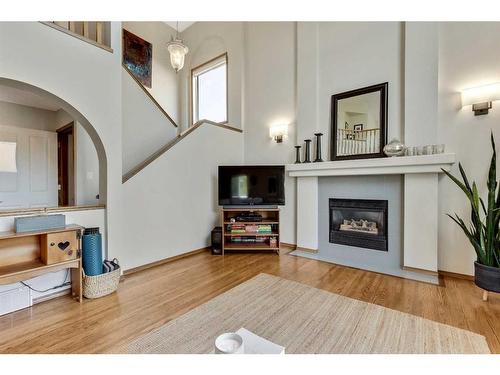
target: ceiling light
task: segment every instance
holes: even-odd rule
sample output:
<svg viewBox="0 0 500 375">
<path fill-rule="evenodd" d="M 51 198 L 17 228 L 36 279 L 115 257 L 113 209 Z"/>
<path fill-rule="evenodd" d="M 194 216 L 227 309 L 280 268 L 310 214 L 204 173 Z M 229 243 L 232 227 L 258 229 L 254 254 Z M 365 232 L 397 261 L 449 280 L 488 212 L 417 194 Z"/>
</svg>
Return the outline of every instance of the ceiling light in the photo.
<svg viewBox="0 0 500 375">
<path fill-rule="evenodd" d="M 176 37 L 172 39 L 168 44 L 167 42 L 167 48 L 170 54 L 170 61 L 172 66 L 176 72 L 176 73 L 183 68 L 185 59 L 185 55 L 188 53 L 189 49 L 178 36 L 178 23 L 177 21 Z"/>
</svg>

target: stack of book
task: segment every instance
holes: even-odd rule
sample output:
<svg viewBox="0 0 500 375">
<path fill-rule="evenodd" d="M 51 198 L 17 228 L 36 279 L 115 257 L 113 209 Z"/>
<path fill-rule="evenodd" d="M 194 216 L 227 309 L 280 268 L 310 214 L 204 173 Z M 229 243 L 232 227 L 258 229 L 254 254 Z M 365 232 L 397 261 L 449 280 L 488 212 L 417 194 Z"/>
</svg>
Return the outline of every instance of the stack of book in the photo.
<svg viewBox="0 0 500 375">
<path fill-rule="evenodd" d="M 246 232 L 246 230 L 245 225 L 241 224 L 232 224 L 229 229 L 231 234 L 245 234 Z"/>
<path fill-rule="evenodd" d="M 231 240 L 232 243 L 265 243 L 266 241 L 266 237 L 247 237 L 242 236 L 238 237 L 232 237 Z"/>
<path fill-rule="evenodd" d="M 263 224 L 261 225 L 257 225 L 257 233 L 271 233 L 272 231 L 272 226 L 268 224 Z"/>
<path fill-rule="evenodd" d="M 272 233 L 272 226 L 269 224 L 250 225 L 238 224 L 231 224 L 228 228 L 231 234 L 236 234 L 257 233 Z"/>
</svg>

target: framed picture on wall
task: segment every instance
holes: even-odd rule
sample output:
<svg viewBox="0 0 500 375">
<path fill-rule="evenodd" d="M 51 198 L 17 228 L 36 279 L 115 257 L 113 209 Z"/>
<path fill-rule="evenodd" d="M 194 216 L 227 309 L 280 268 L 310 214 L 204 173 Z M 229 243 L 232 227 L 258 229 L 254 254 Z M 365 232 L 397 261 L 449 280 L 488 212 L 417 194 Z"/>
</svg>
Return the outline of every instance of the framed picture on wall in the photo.
<svg viewBox="0 0 500 375">
<path fill-rule="evenodd" d="M 362 131 L 363 129 L 363 124 L 355 124 L 353 128 L 354 128 L 355 131 Z"/>
<path fill-rule="evenodd" d="M 353 126 L 354 132 L 354 139 L 359 140 L 363 138 L 362 135 L 363 128 L 363 124 L 362 123 L 360 124 L 356 124 Z"/>
<path fill-rule="evenodd" d="M 123 64 L 133 75 L 138 81 L 146 87 L 151 88 L 152 86 L 152 44 L 132 33 L 124 29 L 122 30 L 123 56 Z"/>
</svg>

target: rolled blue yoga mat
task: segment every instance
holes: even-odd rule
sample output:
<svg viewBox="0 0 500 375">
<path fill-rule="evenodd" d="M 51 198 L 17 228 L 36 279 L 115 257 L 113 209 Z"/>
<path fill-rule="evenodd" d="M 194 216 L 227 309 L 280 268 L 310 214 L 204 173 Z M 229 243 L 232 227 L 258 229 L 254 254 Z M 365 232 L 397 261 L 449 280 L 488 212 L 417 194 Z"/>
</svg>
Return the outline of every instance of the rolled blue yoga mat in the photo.
<svg viewBox="0 0 500 375">
<path fill-rule="evenodd" d="M 82 239 L 82 250 L 83 268 L 86 275 L 90 276 L 94 276 L 99 275 L 103 273 L 102 242 L 101 234 L 99 232 L 99 228 L 87 228 L 84 232 Z"/>
</svg>

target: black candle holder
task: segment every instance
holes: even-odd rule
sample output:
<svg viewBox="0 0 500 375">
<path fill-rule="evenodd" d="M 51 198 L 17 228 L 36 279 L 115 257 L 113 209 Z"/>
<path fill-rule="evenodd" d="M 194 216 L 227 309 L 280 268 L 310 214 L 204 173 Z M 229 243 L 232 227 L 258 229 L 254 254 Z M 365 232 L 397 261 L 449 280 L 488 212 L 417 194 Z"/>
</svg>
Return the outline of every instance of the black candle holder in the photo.
<svg viewBox="0 0 500 375">
<path fill-rule="evenodd" d="M 301 163 L 300 156 L 300 152 L 301 146 L 295 146 L 296 150 L 296 157 L 295 164 L 297 164 Z"/>
<path fill-rule="evenodd" d="M 307 139 L 305 140 L 304 140 L 306 148 L 305 149 L 305 155 L 303 163 L 311 163 L 311 154 L 310 150 L 311 146 L 311 139 Z"/>
<path fill-rule="evenodd" d="M 314 134 L 316 137 L 316 157 L 314 161 L 315 162 L 323 162 L 322 157 L 322 153 L 321 138 L 323 134 L 321 133 L 316 133 Z"/>
</svg>

